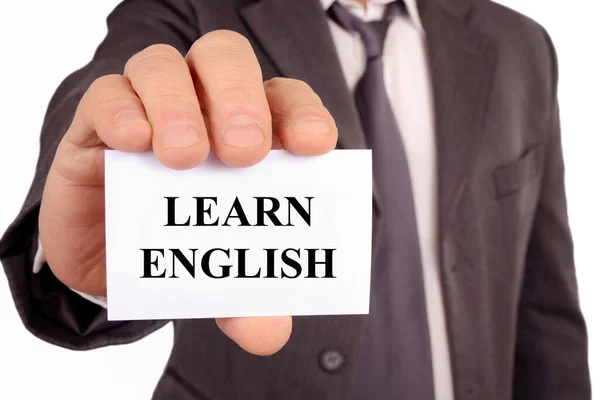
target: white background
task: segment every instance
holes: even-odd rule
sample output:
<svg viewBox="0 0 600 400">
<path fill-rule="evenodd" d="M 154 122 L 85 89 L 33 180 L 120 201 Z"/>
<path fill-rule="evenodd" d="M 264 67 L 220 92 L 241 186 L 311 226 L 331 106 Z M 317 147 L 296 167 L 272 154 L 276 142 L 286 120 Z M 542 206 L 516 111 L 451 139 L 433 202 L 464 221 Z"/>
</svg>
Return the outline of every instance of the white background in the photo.
<svg viewBox="0 0 600 400">
<path fill-rule="evenodd" d="M 105 33 L 105 17 L 117 4 L 118 0 L 33 0 L 29 1 L 3 1 L 0 7 L 0 119 L 0 232 L 4 231 L 18 212 L 33 176 L 38 147 L 38 136 L 46 106 L 56 87 L 67 74 L 84 65 Z M 567 187 L 571 224 L 575 240 L 581 303 L 587 319 L 590 338 L 590 358 L 593 382 L 600 383 L 600 312 L 596 311 L 600 300 L 600 289 L 596 287 L 600 264 L 597 230 L 600 226 L 600 131 L 598 119 L 600 112 L 600 29 L 597 2 L 592 0 L 504 0 L 500 2 L 534 18 L 546 27 L 553 39 L 559 56 L 561 78 L 559 88 L 563 131 L 564 151 L 567 167 Z M 13 305 L 4 274 L 0 273 L 0 399 L 148 399 L 167 359 L 172 342 L 172 329 L 171 325 L 135 344 L 84 352 L 74 352 L 51 346 L 33 337 L 22 326 Z"/>
</svg>

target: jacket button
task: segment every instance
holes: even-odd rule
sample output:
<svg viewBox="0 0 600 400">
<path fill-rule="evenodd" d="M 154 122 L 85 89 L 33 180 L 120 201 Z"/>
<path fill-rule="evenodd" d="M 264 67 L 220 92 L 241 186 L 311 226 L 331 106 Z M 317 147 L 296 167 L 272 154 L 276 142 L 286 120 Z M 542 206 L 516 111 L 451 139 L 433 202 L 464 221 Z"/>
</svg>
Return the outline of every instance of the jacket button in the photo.
<svg viewBox="0 0 600 400">
<path fill-rule="evenodd" d="M 339 372 L 345 367 L 346 363 L 346 356 L 340 351 L 336 349 L 325 349 L 320 352 L 319 357 L 319 365 L 325 372 L 334 374 Z"/>
</svg>

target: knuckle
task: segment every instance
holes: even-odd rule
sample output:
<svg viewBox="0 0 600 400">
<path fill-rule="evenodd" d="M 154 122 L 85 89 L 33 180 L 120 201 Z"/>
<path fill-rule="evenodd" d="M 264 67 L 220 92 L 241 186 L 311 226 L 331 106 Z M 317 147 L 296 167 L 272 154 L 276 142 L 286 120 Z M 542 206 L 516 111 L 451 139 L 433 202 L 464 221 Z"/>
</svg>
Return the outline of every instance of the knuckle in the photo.
<svg viewBox="0 0 600 400">
<path fill-rule="evenodd" d="M 120 103 L 129 103 L 135 101 L 134 96 L 129 93 L 123 84 L 123 77 L 119 75 L 108 75 L 96 79 L 90 86 L 83 101 L 86 104 L 95 108 L 105 109 L 110 108 L 114 105 Z"/>
<path fill-rule="evenodd" d="M 254 55 L 251 45 L 247 38 L 236 32 L 222 30 L 208 33 L 196 41 L 192 46 L 187 56 L 188 63 L 194 68 L 200 66 L 211 69 L 215 71 L 238 69 L 242 67 L 247 70 L 249 68 L 247 61 L 250 55 Z M 255 74 L 258 72 L 253 70 L 251 73 Z"/>
<path fill-rule="evenodd" d="M 324 106 L 321 99 L 308 83 L 300 80 L 287 78 L 274 78 L 264 83 L 265 89 L 271 108 L 275 108 L 278 112 L 289 112 L 299 108 L 310 108 L 317 109 L 321 112 L 328 112 Z"/>
<path fill-rule="evenodd" d="M 186 110 L 199 109 L 198 101 L 197 97 L 188 90 L 171 87 L 162 86 L 157 85 L 151 94 L 148 95 L 144 100 L 145 105 L 150 108 L 170 108 Z"/>
<path fill-rule="evenodd" d="M 253 107 L 257 105 L 266 105 L 266 101 L 260 91 L 256 89 L 252 83 L 245 84 L 231 85 L 209 93 L 207 97 L 208 102 L 208 106 L 215 104 L 220 108 L 225 109 L 235 109 L 247 107 Z"/>
<path fill-rule="evenodd" d="M 265 82 L 265 88 L 269 90 L 288 89 L 296 90 L 309 93 L 314 93 L 312 87 L 307 83 L 301 80 L 290 78 L 279 77 L 275 77 Z"/>
<path fill-rule="evenodd" d="M 104 108 L 110 108 L 114 105 L 120 103 L 129 102 L 129 97 L 125 95 L 121 92 L 115 89 L 102 89 L 97 91 L 96 96 L 94 102 L 97 107 Z"/>
<path fill-rule="evenodd" d="M 96 96 L 101 93 L 113 90 L 120 85 L 122 78 L 122 76 L 118 75 L 106 75 L 95 79 L 88 88 L 87 93 Z"/>
<path fill-rule="evenodd" d="M 157 53 L 160 54 L 169 54 L 175 56 L 180 55 L 180 53 L 178 49 L 171 45 L 167 44 L 162 44 L 158 43 L 160 44 L 154 44 L 149 46 L 145 49 L 142 51 L 146 51 L 149 54 Z"/>
<path fill-rule="evenodd" d="M 214 97 L 224 98 L 229 100 L 254 101 L 264 98 L 264 92 L 260 84 L 251 79 L 242 76 L 231 79 L 229 82 L 221 84 L 214 92 Z"/>
<path fill-rule="evenodd" d="M 247 38 L 241 34 L 237 32 L 229 30 L 215 30 L 204 35 L 193 44 L 192 49 L 197 51 L 204 50 L 216 47 L 219 48 L 228 47 L 237 48 L 244 47 L 251 48 L 251 44 Z"/>
<path fill-rule="evenodd" d="M 207 91 L 218 91 L 222 88 L 251 81 L 253 86 L 264 92 L 262 84 L 262 72 L 251 45 L 247 38 L 237 32 L 224 30 L 209 32 L 195 42 L 187 56 L 187 62 L 194 75 L 202 79 L 203 88 Z"/>
<path fill-rule="evenodd" d="M 167 66 L 172 65 L 184 57 L 174 46 L 163 44 L 156 44 L 148 47 L 131 57 L 127 62 L 125 66 L 125 75 L 130 75 L 137 72 L 139 70 L 161 71 Z"/>
</svg>

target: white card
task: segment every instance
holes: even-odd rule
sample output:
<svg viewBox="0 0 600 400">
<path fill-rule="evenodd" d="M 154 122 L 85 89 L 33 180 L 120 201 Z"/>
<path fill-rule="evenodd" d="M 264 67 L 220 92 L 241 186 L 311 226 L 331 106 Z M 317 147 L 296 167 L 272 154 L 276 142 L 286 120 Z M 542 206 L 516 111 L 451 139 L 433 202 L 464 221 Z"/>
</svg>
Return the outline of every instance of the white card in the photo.
<svg viewBox="0 0 600 400">
<path fill-rule="evenodd" d="M 282 150 L 273 150 L 260 164 L 244 169 L 228 167 L 213 157 L 199 167 L 184 171 L 171 170 L 159 163 L 152 153 L 134 154 L 106 150 L 106 247 L 108 319 L 113 320 L 166 319 L 295 315 L 367 314 L 369 310 L 371 256 L 372 196 L 371 152 L 367 150 L 337 150 L 318 157 L 296 156 Z"/>
</svg>

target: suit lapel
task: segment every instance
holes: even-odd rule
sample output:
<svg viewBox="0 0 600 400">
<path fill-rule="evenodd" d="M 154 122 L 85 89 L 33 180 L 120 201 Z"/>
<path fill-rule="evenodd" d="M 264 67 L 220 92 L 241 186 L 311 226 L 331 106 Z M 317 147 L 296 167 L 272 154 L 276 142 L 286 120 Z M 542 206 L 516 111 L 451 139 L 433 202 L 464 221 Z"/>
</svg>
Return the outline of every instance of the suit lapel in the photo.
<svg viewBox="0 0 600 400">
<path fill-rule="evenodd" d="M 454 391 L 458 397 L 471 390 L 470 381 L 481 378 L 487 349 L 481 347 L 482 340 L 478 333 L 485 331 L 485 326 L 478 326 L 487 320 L 476 305 L 481 301 L 481 283 L 469 266 L 478 262 L 476 245 L 472 227 L 476 223 L 471 199 L 464 196 L 482 140 L 493 73 L 494 58 L 496 54 L 494 45 L 475 29 L 468 26 L 466 21 L 472 0 L 420 0 L 419 6 L 426 35 L 434 99 L 437 149 L 438 193 L 440 272 L 452 366 Z"/>
<path fill-rule="evenodd" d="M 463 18 L 468 10 L 466 6 L 470 0 L 421 0 L 423 23 L 426 35 L 434 99 L 435 112 L 438 176 L 438 187 L 440 224 L 439 228 L 443 238 L 449 227 L 449 220 L 454 212 L 470 174 L 478 151 L 483 131 L 494 56 L 494 48 L 479 32 L 468 27 Z"/>
</svg>

